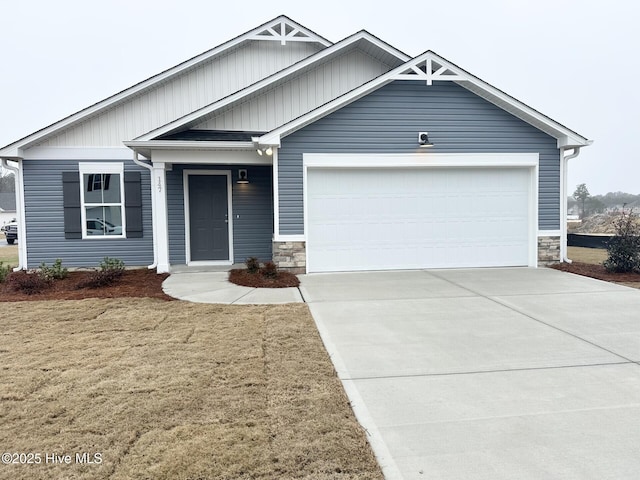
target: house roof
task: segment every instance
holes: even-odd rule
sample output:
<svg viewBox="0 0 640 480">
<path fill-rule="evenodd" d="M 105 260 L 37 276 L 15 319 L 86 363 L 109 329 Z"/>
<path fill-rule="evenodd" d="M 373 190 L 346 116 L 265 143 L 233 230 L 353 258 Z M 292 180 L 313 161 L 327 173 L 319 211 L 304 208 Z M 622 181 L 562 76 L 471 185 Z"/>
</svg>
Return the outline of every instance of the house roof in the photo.
<svg viewBox="0 0 640 480">
<path fill-rule="evenodd" d="M 559 147 L 573 148 L 591 145 L 592 141 L 482 80 L 466 71 L 432 51 L 427 51 L 402 65 L 321 106 L 283 125 L 260 137 L 259 144 L 279 146 L 281 138 L 286 136 L 395 80 L 424 80 L 428 86 L 435 81 L 452 81 L 557 139 Z"/>
<path fill-rule="evenodd" d="M 312 68 L 320 62 L 326 61 L 350 48 L 358 48 L 390 66 L 390 71 L 266 133 L 258 132 L 245 132 L 259 137 L 259 143 L 263 145 L 280 145 L 280 139 L 395 80 L 422 80 L 429 86 L 434 81 L 452 81 L 557 139 L 559 147 L 580 147 L 592 143 L 588 139 L 480 79 L 431 51 L 412 58 L 364 30 L 348 37 L 334 44 L 285 16 L 281 15 L 270 21 L 235 38 L 148 79 L 0 149 L 0 157 L 9 159 L 22 157 L 22 151 L 36 144 L 42 139 L 55 134 L 134 96 L 156 85 L 245 42 L 257 40 L 288 42 L 301 41 L 317 43 L 322 46 L 322 50 L 253 84 L 138 137 L 132 142 L 122 139 L 129 146 L 147 141 L 209 141 L 232 145 L 238 142 L 244 145 L 247 141 L 245 135 L 242 139 L 185 137 L 214 134 L 189 133 L 191 128 L 205 121 L 224 109 L 256 95 Z"/>
<path fill-rule="evenodd" d="M 163 135 L 157 138 L 157 140 L 195 141 L 210 141 L 233 142 L 251 142 L 252 138 L 264 135 L 267 132 L 235 131 L 211 130 L 186 130 L 175 133 Z"/>
<path fill-rule="evenodd" d="M 92 105 L 10 144 L 0 149 L 0 158 L 21 158 L 21 150 L 30 146 L 49 136 L 78 123 L 142 92 L 181 73 L 213 58 L 245 42 L 257 40 L 268 41 L 293 42 L 303 41 L 316 43 L 326 48 L 332 45 L 330 41 L 301 25 L 283 14 L 273 19 L 220 45 L 202 53 Z"/>
</svg>

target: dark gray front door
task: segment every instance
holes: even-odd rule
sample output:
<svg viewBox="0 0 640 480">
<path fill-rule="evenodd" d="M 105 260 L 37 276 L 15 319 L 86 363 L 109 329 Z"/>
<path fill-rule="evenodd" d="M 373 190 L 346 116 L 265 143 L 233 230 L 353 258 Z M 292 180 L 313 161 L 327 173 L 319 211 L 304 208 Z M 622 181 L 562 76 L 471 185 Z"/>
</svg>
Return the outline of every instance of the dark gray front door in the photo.
<svg viewBox="0 0 640 480">
<path fill-rule="evenodd" d="M 228 202 L 227 175 L 188 175 L 189 197 L 190 261 L 214 260 L 229 260 Z"/>
</svg>

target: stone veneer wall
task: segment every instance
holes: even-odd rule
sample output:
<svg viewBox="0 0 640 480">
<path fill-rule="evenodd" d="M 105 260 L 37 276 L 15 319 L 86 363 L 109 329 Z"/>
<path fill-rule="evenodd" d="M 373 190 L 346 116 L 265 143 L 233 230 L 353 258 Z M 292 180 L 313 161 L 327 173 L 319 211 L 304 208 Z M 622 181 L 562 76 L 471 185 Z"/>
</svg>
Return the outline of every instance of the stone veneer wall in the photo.
<svg viewBox="0 0 640 480">
<path fill-rule="evenodd" d="M 273 260 L 279 269 L 298 274 L 302 273 L 306 273 L 306 243 L 303 241 L 289 241 L 281 242 L 273 241 Z M 552 265 L 561 261 L 560 254 L 560 236 L 542 236 L 538 238 L 538 266 Z"/>
<path fill-rule="evenodd" d="M 273 262 L 277 265 L 279 269 L 297 274 L 306 273 L 306 242 L 302 241 L 286 241 L 282 242 L 278 241 L 273 241 Z"/>
<path fill-rule="evenodd" d="M 560 254 L 560 236 L 542 236 L 538 238 L 538 265 L 541 266 L 552 265 L 561 261 Z"/>
</svg>

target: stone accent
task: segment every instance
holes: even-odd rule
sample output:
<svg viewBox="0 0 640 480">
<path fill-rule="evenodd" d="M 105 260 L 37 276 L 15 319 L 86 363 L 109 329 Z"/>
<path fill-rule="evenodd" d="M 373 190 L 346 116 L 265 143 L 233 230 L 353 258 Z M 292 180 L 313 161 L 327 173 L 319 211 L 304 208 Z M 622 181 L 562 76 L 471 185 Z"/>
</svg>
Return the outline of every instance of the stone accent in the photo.
<svg viewBox="0 0 640 480">
<path fill-rule="evenodd" d="M 273 260 L 274 262 L 280 270 L 287 271 L 297 274 L 306 273 L 306 242 L 302 241 L 273 241 Z"/>
<path fill-rule="evenodd" d="M 546 266 L 558 263 L 561 261 L 560 254 L 560 236 L 540 236 L 538 239 L 538 266 Z"/>
</svg>

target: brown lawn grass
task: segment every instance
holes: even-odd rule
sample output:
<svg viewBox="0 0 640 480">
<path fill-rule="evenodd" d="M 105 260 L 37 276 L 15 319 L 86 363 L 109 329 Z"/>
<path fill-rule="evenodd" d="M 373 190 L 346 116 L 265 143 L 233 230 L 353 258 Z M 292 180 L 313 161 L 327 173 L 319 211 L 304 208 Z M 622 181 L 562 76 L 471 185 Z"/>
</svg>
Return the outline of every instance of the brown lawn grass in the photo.
<svg viewBox="0 0 640 480">
<path fill-rule="evenodd" d="M 588 248 L 582 247 L 576 247 L 568 246 L 567 251 L 568 257 L 572 260 L 578 262 L 593 264 L 602 264 L 606 260 L 607 256 L 607 250 L 603 249 Z"/>
<path fill-rule="evenodd" d="M 0 440 L 1 452 L 102 453 L 101 465 L 0 465 L 0 479 L 262 479 L 289 478 L 338 479 L 379 479 L 383 478 L 319 337 L 306 305 L 236 306 L 195 304 L 148 299 L 90 299 L 69 301 L 16 302 L 6 308 L 0 320 Z"/>
</svg>

